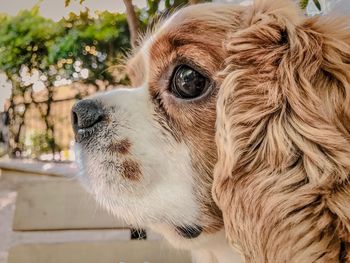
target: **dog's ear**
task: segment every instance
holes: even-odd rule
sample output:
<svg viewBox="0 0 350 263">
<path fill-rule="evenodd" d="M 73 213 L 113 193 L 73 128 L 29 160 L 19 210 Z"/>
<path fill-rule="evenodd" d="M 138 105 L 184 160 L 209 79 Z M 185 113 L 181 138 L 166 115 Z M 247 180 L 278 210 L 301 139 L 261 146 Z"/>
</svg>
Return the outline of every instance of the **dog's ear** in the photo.
<svg viewBox="0 0 350 263">
<path fill-rule="evenodd" d="M 307 185 L 313 192 L 305 193 L 310 190 L 300 190 L 300 194 L 318 195 L 322 200 L 319 204 L 319 211 L 325 211 L 319 218 L 325 228 L 331 226 L 349 242 L 350 224 L 350 195 L 350 33 L 349 26 L 341 21 L 349 21 L 349 17 L 342 20 L 327 17 L 306 18 L 299 14 L 292 1 L 257 0 L 248 12 L 240 30 L 231 33 L 225 44 L 227 54 L 226 67 L 221 74 L 222 82 L 218 96 L 217 111 L 217 130 L 216 139 L 218 150 L 218 161 L 215 168 L 213 192 L 214 198 L 224 213 L 225 225 L 230 218 L 230 211 L 233 205 L 240 205 L 238 195 L 244 195 L 247 201 L 252 207 L 245 207 L 246 218 L 256 218 L 257 208 L 269 207 L 269 203 L 261 204 L 264 200 L 268 202 L 270 196 L 277 195 L 286 211 L 295 209 L 303 204 L 308 210 L 310 205 L 299 200 L 297 190 Z M 283 211 L 274 210 L 268 212 L 277 214 Z M 299 216 L 304 210 L 295 211 Z M 251 195 L 243 191 L 252 191 Z"/>
<path fill-rule="evenodd" d="M 288 85 L 279 81 L 286 76 L 278 76 L 278 71 L 284 66 L 280 63 L 287 63 L 285 56 L 290 50 L 290 39 L 295 31 L 295 25 L 299 22 L 296 10 L 291 1 L 257 0 L 247 12 L 242 20 L 242 28 L 228 35 L 225 45 L 228 58 L 225 62 L 225 68 L 220 75 L 222 82 L 218 96 L 217 109 L 217 131 L 216 135 L 219 157 L 217 165 L 217 176 L 231 177 L 232 172 L 242 166 L 255 166 L 248 157 L 246 147 L 250 144 L 252 148 L 259 148 L 260 142 L 249 141 L 254 137 L 263 137 L 267 125 L 261 121 L 267 118 L 279 108 L 283 102 L 283 87 Z M 274 163 L 283 161 L 276 150 L 266 152 L 268 160 Z M 290 150 L 287 144 L 282 151 L 286 152 Z M 272 145 L 266 145 L 266 147 L 277 147 L 277 142 Z M 293 73 L 286 70 L 285 74 Z"/>
</svg>

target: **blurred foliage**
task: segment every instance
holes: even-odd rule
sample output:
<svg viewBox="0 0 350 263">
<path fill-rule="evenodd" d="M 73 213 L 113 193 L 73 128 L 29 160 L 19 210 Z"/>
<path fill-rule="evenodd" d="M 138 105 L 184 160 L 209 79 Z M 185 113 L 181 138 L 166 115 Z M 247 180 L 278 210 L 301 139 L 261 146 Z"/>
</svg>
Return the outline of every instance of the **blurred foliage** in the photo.
<svg viewBox="0 0 350 263">
<path fill-rule="evenodd" d="M 33 9 L 20 12 L 17 16 L 0 16 L 0 72 L 5 73 L 12 86 L 12 93 L 8 110 L 11 121 L 10 128 L 10 145 L 12 149 L 21 147 L 20 134 L 24 124 L 25 115 L 29 104 L 36 105 L 46 126 L 48 134 L 54 134 L 54 121 L 50 116 L 56 86 L 67 85 L 77 81 L 92 84 L 96 90 L 113 85 L 127 83 L 127 78 L 123 77 L 116 79 L 110 69 L 114 65 L 118 64 L 130 47 L 129 40 L 129 33 L 125 14 L 113 14 L 105 11 L 91 17 L 88 10 L 77 15 L 73 13 L 58 22 L 42 17 L 39 13 L 39 6 L 35 6 Z M 47 145 L 56 151 L 60 148 L 47 136 L 41 136 Z M 37 102 L 34 95 L 35 91 L 41 91 L 46 96 L 43 101 Z M 22 101 L 21 105 L 16 105 L 17 101 Z"/>
<path fill-rule="evenodd" d="M 60 147 L 56 143 L 52 135 L 51 135 L 47 132 L 41 133 L 43 132 L 36 132 L 30 137 L 31 149 L 31 153 L 33 157 L 39 157 L 41 154 L 50 153 L 53 148 L 57 150 L 55 151 L 60 151 Z"/>
<path fill-rule="evenodd" d="M 20 75 L 22 67 L 27 67 L 30 75 L 34 70 L 40 72 L 40 76 L 46 86 L 53 85 L 54 80 L 65 78 L 75 80 L 82 80 L 93 84 L 96 79 L 108 81 L 112 83 L 113 79 L 108 69 L 113 64 L 122 56 L 129 47 L 129 34 L 125 14 L 113 14 L 106 12 L 100 13 L 95 19 L 89 15 L 88 10 L 77 15 L 73 14 L 57 23 L 49 19 L 44 18 L 38 13 L 39 9 L 37 5 L 31 10 L 22 12 L 17 16 L 13 17 L 9 16 L 3 18 L 0 27 L 0 70 L 4 72 L 12 82 L 14 88 L 20 91 L 30 87 L 33 83 L 24 83 Z M 76 75 L 84 68 L 89 70 L 88 78 Z"/>
<path fill-rule="evenodd" d="M 0 65 L 0 69 L 10 74 L 16 74 L 22 65 L 27 65 L 30 67 L 39 67 L 43 68 L 46 61 L 46 57 L 37 56 L 47 54 L 47 50 L 49 46 L 63 31 L 61 27 L 57 27 L 55 23 L 38 15 L 38 7 L 36 7 L 31 10 L 22 12 L 19 16 L 13 17 L 3 17 L 0 28 L 0 44 L 1 50 Z"/>
<path fill-rule="evenodd" d="M 71 0 L 65 0 L 65 7 L 66 7 L 70 4 Z M 81 5 L 84 1 L 85 0 L 79 0 L 79 1 Z"/>
<path fill-rule="evenodd" d="M 309 1 L 310 0 L 300 0 L 299 4 L 301 9 L 304 9 L 302 10 L 306 9 L 307 5 L 308 7 Z M 318 9 L 319 10 L 321 11 L 321 6 L 319 0 L 312 0 Z"/>
<path fill-rule="evenodd" d="M 78 15 L 72 14 L 68 18 L 61 21 L 64 27 L 64 32 L 62 36 L 50 46 L 48 56 L 49 64 L 57 64 L 60 68 L 64 68 L 66 77 L 75 81 L 79 80 L 79 77 L 76 77 L 77 66 L 74 62 L 79 61 L 80 68 L 87 68 L 89 71 L 89 76 L 83 81 L 94 84 L 96 80 L 100 80 L 107 81 L 108 84 L 115 84 L 111 73 L 107 68 L 119 63 L 119 61 L 130 47 L 129 40 L 129 33 L 125 15 L 123 14 L 114 14 L 107 12 L 99 13 L 97 18 L 90 18 L 88 11 L 79 14 Z"/>
</svg>

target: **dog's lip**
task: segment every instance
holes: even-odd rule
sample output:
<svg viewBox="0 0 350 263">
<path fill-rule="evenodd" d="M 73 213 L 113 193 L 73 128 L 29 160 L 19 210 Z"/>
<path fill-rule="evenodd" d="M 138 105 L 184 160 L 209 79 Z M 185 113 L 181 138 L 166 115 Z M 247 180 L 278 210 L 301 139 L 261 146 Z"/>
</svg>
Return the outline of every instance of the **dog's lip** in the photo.
<svg viewBox="0 0 350 263">
<path fill-rule="evenodd" d="M 190 239 L 196 238 L 202 233 L 203 229 L 204 228 L 198 225 L 193 225 L 195 226 L 176 226 L 176 232 L 181 236 L 185 238 Z"/>
</svg>

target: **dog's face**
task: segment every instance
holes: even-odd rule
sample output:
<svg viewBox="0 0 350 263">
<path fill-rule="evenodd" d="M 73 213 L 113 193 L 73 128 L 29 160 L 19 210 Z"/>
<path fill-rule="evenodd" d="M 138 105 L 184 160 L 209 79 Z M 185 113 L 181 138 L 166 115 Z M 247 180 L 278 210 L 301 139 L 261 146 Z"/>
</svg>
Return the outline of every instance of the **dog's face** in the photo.
<svg viewBox="0 0 350 263">
<path fill-rule="evenodd" d="M 220 84 L 218 73 L 222 69 L 225 56 L 224 43 L 227 33 L 239 27 L 243 7 L 230 5 L 204 4 L 182 9 L 161 25 L 143 44 L 129 61 L 128 68 L 133 88 L 127 89 L 118 89 L 95 96 L 89 100 L 79 102 L 73 109 L 73 124 L 76 134 L 78 154 L 77 159 L 81 166 L 83 180 L 90 190 L 105 207 L 128 222 L 142 226 L 151 226 L 165 234 L 174 244 L 188 244 L 183 240 L 204 240 L 206 235 L 217 233 L 223 226 L 221 213 L 213 201 L 211 194 L 213 169 L 217 160 L 215 143 L 216 99 Z"/>
</svg>

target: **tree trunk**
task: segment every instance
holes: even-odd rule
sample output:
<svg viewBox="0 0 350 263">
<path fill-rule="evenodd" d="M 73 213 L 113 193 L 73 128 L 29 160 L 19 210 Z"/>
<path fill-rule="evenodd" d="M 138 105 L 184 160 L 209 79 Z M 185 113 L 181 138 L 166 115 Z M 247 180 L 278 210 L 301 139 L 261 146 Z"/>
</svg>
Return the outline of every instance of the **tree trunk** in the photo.
<svg viewBox="0 0 350 263">
<path fill-rule="evenodd" d="M 136 14 L 135 9 L 132 3 L 132 0 L 123 0 L 126 8 L 126 12 L 127 20 L 129 28 L 130 34 L 130 38 L 131 46 L 134 47 L 136 46 L 137 42 L 138 33 L 139 29 L 139 21 Z"/>
<path fill-rule="evenodd" d="M 188 0 L 189 4 L 194 5 L 192 4 L 197 4 L 201 2 L 200 0 L 189 0 L 189 2 Z"/>
</svg>

